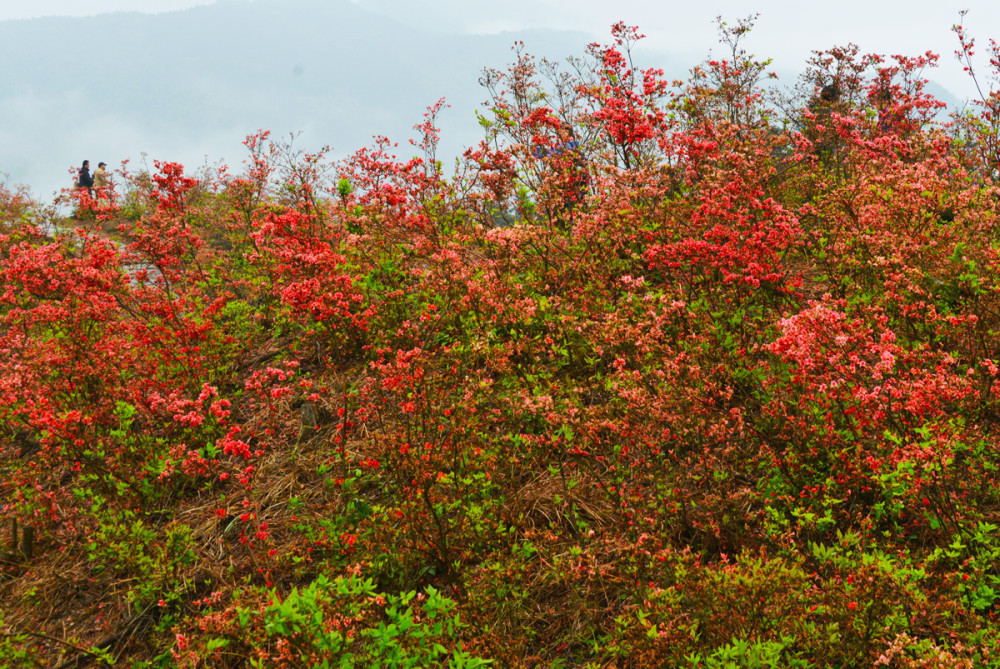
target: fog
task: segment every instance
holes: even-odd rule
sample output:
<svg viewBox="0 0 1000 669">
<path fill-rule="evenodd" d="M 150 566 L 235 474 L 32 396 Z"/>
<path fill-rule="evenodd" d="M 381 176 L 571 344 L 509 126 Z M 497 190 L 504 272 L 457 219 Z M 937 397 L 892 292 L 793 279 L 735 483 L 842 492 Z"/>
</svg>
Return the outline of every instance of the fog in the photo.
<svg viewBox="0 0 1000 669">
<path fill-rule="evenodd" d="M 87 17 L 54 17 L 0 21 L 0 62 L 4 63 L 0 93 L 0 172 L 10 184 L 27 184 L 40 199 L 48 200 L 69 184 L 83 159 L 106 162 L 115 169 L 127 158 L 136 170 L 156 159 L 182 162 L 190 172 L 207 163 L 225 162 L 236 172 L 245 157 L 242 139 L 259 129 L 269 129 L 276 139 L 300 132 L 295 145 L 310 151 L 330 144 L 334 157 L 344 157 L 382 134 L 399 143 L 401 156 L 412 152 L 407 143 L 427 106 L 444 96 L 452 107 L 441 113 L 442 138 L 439 157 L 449 161 L 482 137 L 474 112 L 487 95 L 477 82 L 483 67 L 502 67 L 512 59 L 510 46 L 522 39 L 530 53 L 555 59 L 582 55 L 588 42 L 609 40 L 607 25 L 593 26 L 598 11 L 588 2 L 563 22 L 576 30 L 557 30 L 524 20 L 529 15 L 546 24 L 558 23 L 559 3 L 543 2 L 534 15 L 521 0 L 488 14 L 457 0 L 430 2 L 440 13 L 420 13 L 414 4 L 401 5 L 395 0 L 228 0 L 161 14 L 116 13 Z M 662 10 L 650 11 L 649 37 L 637 53 L 639 66 L 665 68 L 668 77 L 682 77 L 716 45 L 711 21 L 699 15 L 688 32 L 703 35 L 699 42 L 678 39 L 676 51 L 665 45 Z M 752 51 L 768 57 L 770 45 L 781 51 L 781 44 L 760 39 L 755 28 L 746 45 Z M 788 62 L 776 65 L 784 84 L 791 85 L 804 62 Z M 762 16 L 757 26 L 766 37 L 769 18 Z M 519 32 L 481 34 L 507 27 Z M 812 46 L 822 48 L 838 43 L 822 40 Z M 634 3 L 624 2 L 622 10 L 634 9 Z"/>
<path fill-rule="evenodd" d="M 237 171 L 245 157 L 244 138 L 260 129 L 272 130 L 272 139 L 298 134 L 295 145 L 310 151 L 330 144 L 333 157 L 343 157 L 371 142 L 372 135 L 384 135 L 400 144 L 401 156 L 412 153 L 407 141 L 428 107 L 444 96 L 452 106 L 442 113 L 441 157 L 452 158 L 482 137 L 474 112 L 486 95 L 477 82 L 483 66 L 503 66 L 510 58 L 510 45 L 519 38 L 538 43 L 537 54 L 559 57 L 582 52 L 589 36 L 567 30 L 492 36 L 439 35 L 406 26 L 343 0 L 323 3 L 319 10 L 311 0 L 261 0 L 253 3 L 233 1 L 166 14 L 115 13 L 86 18 L 48 18 L 0 22 L 0 57 L 5 64 L 0 99 L 0 170 L 11 184 L 27 184 L 44 201 L 72 183 L 72 174 L 84 159 L 117 167 L 127 158 L 133 168 L 157 159 L 182 162 L 190 172 L 202 164 L 224 162 Z"/>
</svg>

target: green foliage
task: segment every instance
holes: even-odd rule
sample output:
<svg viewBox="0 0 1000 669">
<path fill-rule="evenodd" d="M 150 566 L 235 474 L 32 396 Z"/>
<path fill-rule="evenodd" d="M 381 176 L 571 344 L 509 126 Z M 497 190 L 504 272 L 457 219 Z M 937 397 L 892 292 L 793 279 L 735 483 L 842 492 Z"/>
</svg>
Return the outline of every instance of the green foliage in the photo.
<svg viewBox="0 0 1000 669">
<path fill-rule="evenodd" d="M 638 29 L 616 23 L 609 46 L 591 45 L 566 73 L 519 50 L 510 70 L 483 74 L 491 99 L 481 121 L 486 136 L 449 178 L 435 160 L 434 107 L 420 127 L 424 158 L 399 159 L 387 138 L 334 163 L 256 133 L 242 174 L 185 175 L 181 165 L 155 162 L 155 172 L 130 176 L 121 206 L 79 202 L 101 226 L 61 236 L 33 229 L 26 204 L 0 188 L 0 493 L 0 595 L 5 603 L 4 659 L 58 665 L 69 653 L 139 666 L 702 666 L 721 667 L 988 666 L 1000 653 L 995 611 L 1000 600 L 1000 464 L 996 449 L 1000 404 L 999 198 L 995 177 L 964 144 L 930 123 L 934 107 L 917 75 L 933 58 L 887 59 L 846 48 L 816 54 L 804 79 L 804 98 L 778 100 L 762 84 L 767 65 L 741 49 L 752 19 L 719 26 L 730 57 L 705 63 L 678 87 L 631 63 Z"/>
<path fill-rule="evenodd" d="M 777 641 L 767 641 L 735 639 L 729 644 L 706 655 L 694 653 L 684 657 L 691 667 L 705 667 L 713 669 L 777 669 L 778 667 L 801 668 L 812 667 L 816 665 L 806 658 L 795 656 L 799 654 L 794 649 L 797 639 L 790 637 Z"/>
<path fill-rule="evenodd" d="M 0 666 L 7 667 L 22 667 L 26 669 L 34 667 L 41 667 L 45 666 L 42 660 L 31 646 L 31 637 L 27 634 L 15 631 L 1 631 L 0 636 Z M 0 610 L 0 629 L 8 630 L 3 610 Z"/>
<path fill-rule="evenodd" d="M 456 646 L 464 627 L 455 611 L 456 603 L 431 586 L 421 595 L 412 591 L 394 595 L 377 594 L 372 580 L 336 577 L 332 581 L 321 575 L 306 587 L 294 589 L 283 598 L 271 590 L 265 597 L 272 602 L 259 614 L 253 610 L 239 608 L 234 612 L 238 626 L 230 634 L 252 641 L 257 630 L 262 633 L 256 644 L 263 654 L 257 664 L 270 667 L 267 653 L 274 649 L 278 657 L 307 666 L 323 667 L 390 666 L 406 667 L 447 666 L 457 668 L 488 667 L 492 662 L 478 658 Z M 208 640 L 205 650 L 210 654 L 231 646 L 230 639 L 216 638 Z"/>
</svg>

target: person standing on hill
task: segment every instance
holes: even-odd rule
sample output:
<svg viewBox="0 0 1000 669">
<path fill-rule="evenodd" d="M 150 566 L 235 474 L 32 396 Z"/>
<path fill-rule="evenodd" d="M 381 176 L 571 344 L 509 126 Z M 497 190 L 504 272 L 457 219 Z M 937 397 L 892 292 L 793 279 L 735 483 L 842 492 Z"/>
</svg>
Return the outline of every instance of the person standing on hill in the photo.
<svg viewBox="0 0 1000 669">
<path fill-rule="evenodd" d="M 827 85 L 823 86 L 818 96 L 809 103 L 808 107 L 815 117 L 815 122 L 819 125 L 828 126 L 831 121 L 831 113 L 840 100 L 840 88 L 835 82 Z"/>
<path fill-rule="evenodd" d="M 907 134 L 910 127 L 905 113 L 895 101 L 891 87 L 887 85 L 882 85 L 876 89 L 869 95 L 878 115 L 876 127 L 879 134 L 893 134 L 903 139 Z"/>
<path fill-rule="evenodd" d="M 558 133 L 560 141 L 560 151 L 564 153 L 567 160 L 563 167 L 563 208 L 572 217 L 573 211 L 577 205 L 582 203 L 586 196 L 590 180 L 586 162 L 581 152 L 581 145 L 575 135 L 573 128 L 566 124 L 559 128 Z"/>
<path fill-rule="evenodd" d="M 824 160 L 831 158 L 836 151 L 838 143 L 838 138 L 832 115 L 839 105 L 841 93 L 837 83 L 833 82 L 822 87 L 818 97 L 813 98 L 808 105 L 808 109 L 813 116 L 812 121 L 807 127 L 806 134 L 813 142 L 817 156 Z"/>
<path fill-rule="evenodd" d="M 111 201 L 110 184 L 110 178 L 106 170 L 106 162 L 100 162 L 93 176 L 93 182 L 98 200 L 105 198 Z"/>
<path fill-rule="evenodd" d="M 77 185 L 78 188 L 86 188 L 91 199 L 93 195 L 94 179 L 90 173 L 89 166 L 89 160 L 84 160 L 78 174 Z"/>
<path fill-rule="evenodd" d="M 547 164 L 550 171 L 548 179 L 548 183 L 553 200 L 550 211 L 560 225 L 564 226 L 572 222 L 575 208 L 584 201 L 589 183 L 589 176 L 586 163 L 581 153 L 581 146 L 570 124 L 563 124 L 556 129 L 557 141 L 554 146 L 536 145 L 533 149 L 534 156 L 541 159 Z"/>
</svg>

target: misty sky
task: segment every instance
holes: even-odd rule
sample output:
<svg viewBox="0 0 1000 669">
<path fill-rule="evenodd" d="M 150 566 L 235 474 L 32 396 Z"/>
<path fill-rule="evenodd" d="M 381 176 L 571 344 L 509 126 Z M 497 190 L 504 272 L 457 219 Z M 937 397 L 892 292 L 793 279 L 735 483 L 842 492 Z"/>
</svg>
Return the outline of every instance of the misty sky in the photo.
<svg viewBox="0 0 1000 669">
<path fill-rule="evenodd" d="M 959 101 L 976 96 L 974 87 L 953 56 L 957 43 L 950 26 L 960 20 L 959 9 L 969 9 L 964 24 L 978 40 L 981 57 L 990 36 L 1000 39 L 1000 1 L 967 0 L 957 4 L 939 0 L 882 1 L 848 0 L 821 4 L 796 0 L 712 0 L 700 2 L 649 0 L 349 0 L 364 9 L 379 13 L 407 26 L 450 34 L 481 34 L 534 28 L 583 31 L 599 42 L 608 42 L 610 25 L 621 19 L 647 35 L 644 43 L 675 68 L 671 77 L 704 60 L 711 50 L 721 55 L 714 18 L 720 15 L 732 21 L 746 16 L 751 6 L 760 16 L 744 47 L 761 57 L 774 58 L 773 69 L 782 74 L 781 84 L 792 85 L 813 50 L 854 42 L 865 52 L 916 55 L 929 50 L 940 54 L 940 66 L 924 74 L 946 88 Z M 240 97 L 239 115 L 225 132 L 193 124 L 182 133 L 166 133 L 145 107 L 121 104 L 93 110 L 84 131 L 62 116 L 79 103 L 79 90 L 48 90 L 41 80 L 37 89 L 12 90 L 0 108 L 6 125 L 0 129 L 0 182 L 28 183 L 43 193 L 59 190 L 68 181 L 66 166 L 78 165 L 82 155 L 112 163 L 145 155 L 176 160 L 190 166 L 219 158 L 239 165 L 244 135 L 263 125 L 279 136 L 304 130 L 303 142 L 308 149 L 331 143 L 342 156 L 362 146 L 374 133 L 404 140 L 426 105 L 445 94 L 450 102 L 479 93 L 474 73 L 466 80 L 457 77 L 423 82 L 418 94 L 427 99 L 393 101 L 390 106 L 365 99 L 371 91 L 356 83 L 334 103 L 318 94 L 326 89 L 309 89 L 313 97 L 297 97 L 281 117 L 256 122 L 266 104 Z M 122 11 L 160 13 L 218 4 L 230 6 L 235 13 L 249 0 L 0 0 L 0 22 L 55 16 L 84 16 Z M 472 111 L 481 98 L 444 114 L 442 153 L 451 157 L 478 139 L 480 131 Z M 379 48 L 376 36 L 356 56 L 373 71 L 392 73 L 395 63 L 377 63 L 380 54 L 399 59 L 399 49 Z M 267 62 L 293 59 L 295 49 L 286 45 L 267 52 L 268 36 L 261 35 Z M 78 45 L 85 59 L 101 53 L 99 43 Z M 554 57 L 583 53 L 584 41 L 577 46 Z M 432 79 L 433 73 L 412 71 L 413 80 Z M 174 60 L 183 61 L 188 50 L 181 42 Z M 333 35 L 337 26 L 323 26 L 316 35 Z M 188 88 L 196 106 L 213 97 L 193 94 Z M 524 37 L 529 53 L 539 53 L 530 36 Z M 303 0 L 328 9 L 330 0 Z M 309 25 L 309 15 L 299 7 L 302 24 Z M 285 30 L 295 32 L 299 16 Z M 121 60 L 121 55 L 105 53 L 103 57 Z M 640 60 L 642 66 L 663 64 Z M 445 57 L 461 60 L 461 53 Z"/>
<path fill-rule="evenodd" d="M 794 0 L 714 0 L 707 2 L 665 2 L 658 0 L 510 0 L 351 0 L 357 4 L 421 26 L 476 33 L 537 27 L 585 30 L 604 39 L 611 23 L 619 19 L 638 26 L 648 37 L 648 45 L 700 59 L 717 41 L 713 18 L 719 15 L 735 20 L 752 10 L 761 15 L 749 46 L 761 55 L 774 58 L 776 68 L 798 73 L 811 50 L 854 41 L 865 51 L 913 55 L 930 49 L 941 56 L 940 68 L 929 74 L 963 99 L 973 92 L 952 55 L 956 44 L 949 27 L 959 20 L 958 10 L 969 9 L 966 25 L 982 44 L 1000 28 L 1000 3 L 987 0 L 968 0 L 958 3 L 936 0 L 883 1 L 857 0 L 817 3 Z M 116 11 L 164 12 L 230 0 L 6 0 L 0 3 L 0 20 L 59 15 L 77 16 Z"/>
</svg>

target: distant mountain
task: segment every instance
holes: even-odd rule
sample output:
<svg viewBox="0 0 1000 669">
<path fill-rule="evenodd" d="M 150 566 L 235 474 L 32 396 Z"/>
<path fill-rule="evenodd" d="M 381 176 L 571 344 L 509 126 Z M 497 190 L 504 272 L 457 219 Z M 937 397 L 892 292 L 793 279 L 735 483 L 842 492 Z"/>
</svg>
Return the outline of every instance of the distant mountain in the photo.
<svg viewBox="0 0 1000 669">
<path fill-rule="evenodd" d="M 86 18 L 49 18 L 0 22 L 0 172 L 44 195 L 70 183 L 68 170 L 85 158 L 117 166 L 124 157 L 180 160 L 193 169 L 208 159 L 242 160 L 244 135 L 265 127 L 278 137 L 301 130 L 300 144 L 310 150 L 329 143 L 340 156 L 366 145 L 376 133 L 404 143 L 428 106 L 444 96 L 453 107 L 443 113 L 442 155 L 454 155 L 481 136 L 473 113 L 486 95 L 477 82 L 483 66 L 502 66 L 511 60 L 510 45 L 523 39 L 532 53 L 558 58 L 580 54 L 594 36 L 576 32 L 542 31 L 485 36 L 446 34 L 403 24 L 343 0 L 257 0 L 231 1 L 164 14 L 115 13 Z"/>
<path fill-rule="evenodd" d="M 432 25 L 416 8 L 390 16 L 387 5 L 373 0 L 370 10 L 346 0 L 228 0 L 164 14 L 117 13 L 85 18 L 54 18 L 0 21 L 0 179 L 27 184 L 42 198 L 73 182 L 71 173 L 84 158 L 116 167 L 126 157 L 139 164 L 144 158 L 182 161 L 191 172 L 206 162 L 225 161 L 236 169 L 245 155 L 241 142 L 246 135 L 264 127 L 279 138 L 302 131 L 297 143 L 309 151 L 330 144 L 336 156 L 345 156 L 370 142 L 373 135 L 385 135 L 404 146 L 427 107 L 444 96 L 452 107 L 441 114 L 442 136 L 439 157 L 453 157 L 482 137 L 474 113 L 487 95 L 477 82 L 484 67 L 503 67 L 512 60 L 511 45 L 520 39 L 531 54 L 557 60 L 583 55 L 586 43 L 609 40 L 609 36 L 570 31 L 534 30 L 488 35 L 465 35 L 460 17 L 445 25 Z M 667 78 L 685 78 L 691 63 L 667 53 L 638 49 L 638 65 L 664 68 Z M 955 99 L 939 87 L 933 91 L 951 105 Z M 782 74 L 781 82 L 792 85 L 795 73 Z"/>
</svg>

